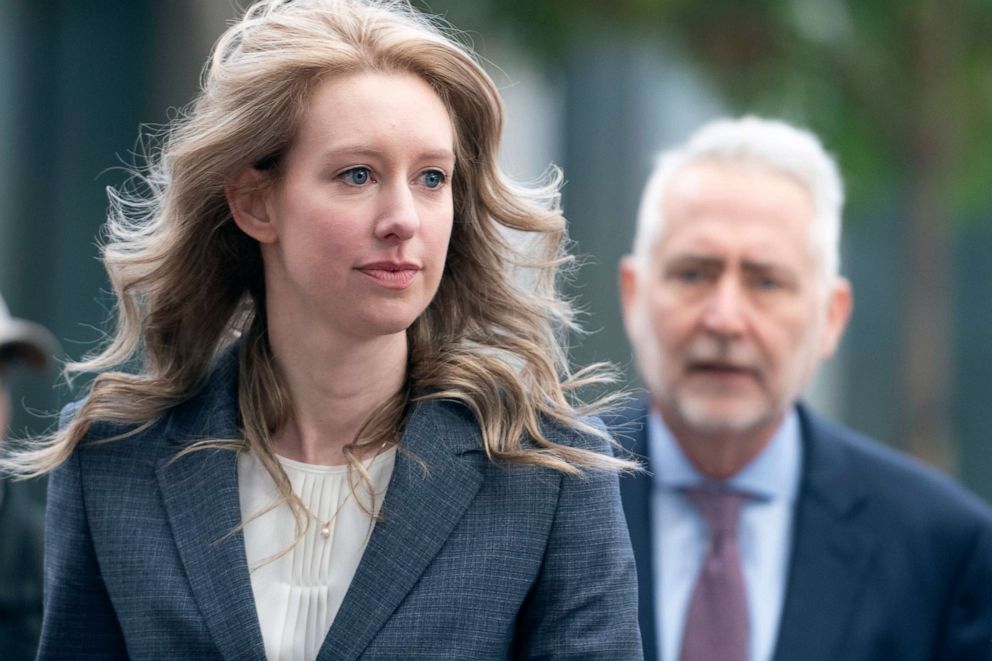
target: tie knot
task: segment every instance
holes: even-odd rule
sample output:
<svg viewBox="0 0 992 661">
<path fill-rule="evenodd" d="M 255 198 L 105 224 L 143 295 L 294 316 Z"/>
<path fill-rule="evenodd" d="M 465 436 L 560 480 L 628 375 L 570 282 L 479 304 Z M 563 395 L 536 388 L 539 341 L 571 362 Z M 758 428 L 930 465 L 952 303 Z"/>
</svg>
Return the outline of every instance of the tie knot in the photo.
<svg viewBox="0 0 992 661">
<path fill-rule="evenodd" d="M 746 495 L 739 491 L 722 489 L 716 490 L 693 487 L 685 489 L 685 493 L 705 522 L 711 534 L 715 537 L 722 537 L 726 535 L 736 535 L 740 511 L 742 506 L 746 499 Z"/>
</svg>

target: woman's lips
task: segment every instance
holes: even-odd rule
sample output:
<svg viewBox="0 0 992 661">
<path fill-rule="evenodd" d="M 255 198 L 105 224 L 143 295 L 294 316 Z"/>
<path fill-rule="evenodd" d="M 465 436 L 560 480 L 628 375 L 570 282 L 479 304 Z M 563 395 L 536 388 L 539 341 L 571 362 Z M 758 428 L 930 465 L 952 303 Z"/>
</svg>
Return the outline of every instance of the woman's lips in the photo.
<svg viewBox="0 0 992 661">
<path fill-rule="evenodd" d="M 361 266 L 357 270 L 376 281 L 379 285 L 393 289 L 403 289 L 409 286 L 421 268 L 412 264 L 374 263 Z"/>
</svg>

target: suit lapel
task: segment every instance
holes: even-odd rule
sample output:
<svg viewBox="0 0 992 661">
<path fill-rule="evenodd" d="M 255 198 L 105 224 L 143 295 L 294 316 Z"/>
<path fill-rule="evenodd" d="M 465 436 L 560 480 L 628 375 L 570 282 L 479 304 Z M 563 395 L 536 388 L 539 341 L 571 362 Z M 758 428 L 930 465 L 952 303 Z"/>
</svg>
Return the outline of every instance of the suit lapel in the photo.
<svg viewBox="0 0 992 661">
<path fill-rule="evenodd" d="M 175 461 L 164 460 L 157 473 L 166 510 L 176 544 L 197 604 L 216 645 L 225 659 L 264 659 L 264 647 L 257 618 L 246 557 L 243 537 L 240 531 L 230 534 L 241 522 L 235 452 L 222 450 L 202 450 Z"/>
<path fill-rule="evenodd" d="M 172 533 L 197 605 L 217 647 L 225 659 L 265 659 L 264 645 L 256 613 L 242 532 L 233 532 L 241 522 L 236 453 L 228 450 L 200 450 L 175 460 L 172 451 L 159 462 L 157 477 Z M 175 454 L 195 440 L 241 438 L 237 399 L 238 354 L 235 346 L 225 353 L 200 393 L 171 414 L 165 433 Z"/>
<path fill-rule="evenodd" d="M 776 660 L 799 659 L 844 659 L 844 643 L 851 620 L 856 615 L 876 541 L 874 534 L 859 524 L 859 516 L 865 504 L 865 497 L 856 480 L 852 480 L 848 459 L 841 444 L 832 442 L 829 429 L 800 405 L 799 409 L 805 454 L 803 478 L 794 525 L 794 546 L 775 656 Z"/>
<path fill-rule="evenodd" d="M 396 609 L 438 552 L 478 491 L 483 479 L 479 466 L 485 459 L 478 430 L 473 420 L 456 406 L 442 402 L 427 402 L 416 405 L 409 418 L 380 515 L 348 591 L 317 658 L 324 660 L 357 658 Z"/>
<path fill-rule="evenodd" d="M 639 622 L 643 643 L 645 661 L 653 661 L 658 657 L 656 647 L 657 636 L 656 627 L 653 547 L 652 540 L 652 476 L 647 473 L 623 477 L 620 481 L 620 490 L 637 568 L 638 582 Z M 611 427 L 611 431 L 626 448 L 636 455 L 653 474 L 654 468 L 650 464 L 647 424 L 647 408 L 643 403 L 625 416 L 619 424 Z"/>
</svg>

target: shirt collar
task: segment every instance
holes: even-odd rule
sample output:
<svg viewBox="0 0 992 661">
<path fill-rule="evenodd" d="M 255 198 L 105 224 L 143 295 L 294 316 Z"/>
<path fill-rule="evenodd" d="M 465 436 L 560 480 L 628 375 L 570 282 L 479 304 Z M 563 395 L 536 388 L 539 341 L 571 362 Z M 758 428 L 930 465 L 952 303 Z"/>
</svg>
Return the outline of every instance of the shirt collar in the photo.
<svg viewBox="0 0 992 661">
<path fill-rule="evenodd" d="M 727 486 L 756 495 L 761 499 L 794 501 L 798 491 L 802 453 L 798 416 L 794 408 L 789 410 L 767 446 L 736 474 L 726 481 Z M 648 436 L 650 460 L 656 488 L 674 490 L 709 482 L 693 465 L 680 448 L 658 412 L 652 409 L 648 418 Z"/>
</svg>

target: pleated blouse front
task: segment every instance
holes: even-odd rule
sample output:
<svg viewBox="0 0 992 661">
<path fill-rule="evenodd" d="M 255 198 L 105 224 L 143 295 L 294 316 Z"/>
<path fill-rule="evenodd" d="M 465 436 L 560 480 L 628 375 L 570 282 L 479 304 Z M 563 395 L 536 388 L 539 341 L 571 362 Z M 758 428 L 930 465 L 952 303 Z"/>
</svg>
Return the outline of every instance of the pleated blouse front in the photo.
<svg viewBox="0 0 992 661">
<path fill-rule="evenodd" d="M 378 513 L 393 470 L 396 450 L 392 448 L 364 463 L 372 479 L 374 494 L 372 498 L 357 472 L 353 476 L 356 486 L 353 494 L 347 466 L 319 466 L 277 457 L 289 478 L 294 490 L 311 513 L 304 536 L 285 555 L 277 556 L 292 545 L 297 533 L 296 522 L 288 505 L 283 504 L 258 516 L 279 498 L 274 482 L 253 453 L 241 453 L 238 462 L 239 484 L 242 518 L 247 522 L 243 530 L 253 592 L 267 657 L 271 661 L 300 661 L 314 659 L 339 609 L 363 554 L 374 525 L 373 513 Z"/>
</svg>

